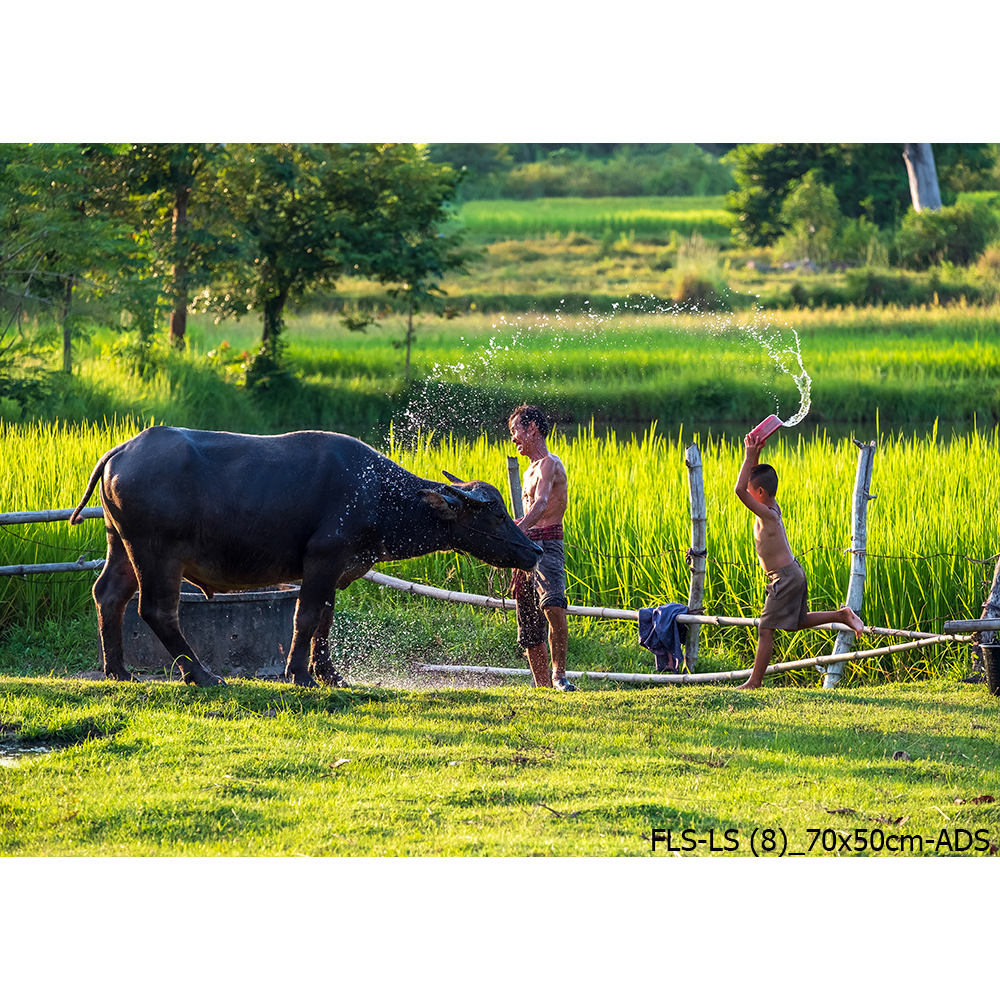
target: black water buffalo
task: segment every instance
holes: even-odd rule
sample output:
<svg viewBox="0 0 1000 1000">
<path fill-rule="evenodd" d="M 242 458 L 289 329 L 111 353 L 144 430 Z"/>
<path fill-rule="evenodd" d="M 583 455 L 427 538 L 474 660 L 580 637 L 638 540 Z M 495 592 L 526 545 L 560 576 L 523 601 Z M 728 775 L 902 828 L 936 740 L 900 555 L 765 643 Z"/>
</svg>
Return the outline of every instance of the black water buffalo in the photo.
<svg viewBox="0 0 1000 1000">
<path fill-rule="evenodd" d="M 509 518 L 500 492 L 488 483 L 443 484 L 418 478 L 361 441 L 336 433 L 305 431 L 276 436 L 255 436 L 154 426 L 106 453 L 97 463 L 80 504 L 70 519 L 73 524 L 99 481 L 108 541 L 106 565 L 93 587 L 107 677 L 129 679 L 123 660 L 122 625 L 125 606 L 139 588 L 139 613 L 178 664 L 185 681 L 202 685 L 223 682 L 201 662 L 179 629 L 179 596 L 182 578 L 198 586 L 209 599 L 216 593 L 302 580 L 285 675 L 300 685 L 314 685 L 310 671 L 326 683 L 343 683 L 330 660 L 328 638 L 336 592 L 365 574 L 376 562 L 413 557 L 443 549 L 464 551 L 495 566 L 530 570 L 542 552 Z"/>
</svg>

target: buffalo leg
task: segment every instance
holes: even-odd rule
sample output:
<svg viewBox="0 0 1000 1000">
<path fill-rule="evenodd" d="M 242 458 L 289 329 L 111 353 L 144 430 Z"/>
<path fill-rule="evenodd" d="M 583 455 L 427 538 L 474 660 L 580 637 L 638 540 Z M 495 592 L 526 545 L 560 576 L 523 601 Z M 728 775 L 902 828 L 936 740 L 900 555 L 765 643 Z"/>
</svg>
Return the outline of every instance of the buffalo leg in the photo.
<svg viewBox="0 0 1000 1000">
<path fill-rule="evenodd" d="M 335 602 L 327 602 L 322 610 L 318 626 L 312 637 L 310 659 L 310 671 L 316 679 L 321 683 L 338 687 L 346 685 L 341 675 L 334 667 L 330 651 L 330 640 L 329 636 L 334 616 Z"/>
<path fill-rule="evenodd" d="M 136 679 L 124 668 L 122 624 L 126 607 L 137 588 L 137 577 L 120 536 L 110 526 L 107 533 L 108 545 L 105 565 L 93 588 L 93 595 L 96 606 L 104 663 L 105 677 L 118 680 L 132 680 Z"/>
<path fill-rule="evenodd" d="M 194 651 L 181 632 L 179 621 L 181 570 L 178 565 L 173 572 L 161 568 L 149 574 L 139 571 L 139 614 L 155 634 L 179 668 L 185 683 L 206 686 L 225 684 L 223 680 L 203 665 Z"/>
<path fill-rule="evenodd" d="M 332 619 L 332 606 L 336 589 L 326 581 L 339 579 L 339 568 L 331 569 L 328 563 L 324 563 L 304 572 L 295 614 L 293 636 L 286 667 L 286 677 L 299 686 L 317 686 L 309 671 L 310 659 L 314 638 L 324 625 L 326 630 L 322 634 L 326 639 L 326 657 L 329 658 L 328 636 L 329 624 Z"/>
</svg>

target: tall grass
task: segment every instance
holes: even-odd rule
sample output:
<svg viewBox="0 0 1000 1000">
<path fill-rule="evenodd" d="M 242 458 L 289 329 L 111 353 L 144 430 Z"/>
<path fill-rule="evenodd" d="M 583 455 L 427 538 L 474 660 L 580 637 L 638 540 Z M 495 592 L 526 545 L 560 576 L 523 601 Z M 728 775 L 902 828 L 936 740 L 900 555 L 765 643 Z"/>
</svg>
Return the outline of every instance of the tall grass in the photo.
<svg viewBox="0 0 1000 1000">
<path fill-rule="evenodd" d="M 141 431 L 142 425 L 132 419 L 101 424 L 64 425 L 57 423 L 12 425 L 0 422 L 0 466 L 5 473 L 0 480 L 0 510 L 5 512 L 73 508 L 79 502 L 91 471 L 102 453 Z M 88 608 L 95 573 L 56 573 L 50 574 L 0 577 L 0 631 L 17 622 L 34 628 L 47 620 L 63 620 L 80 614 Z M 103 558 L 106 546 L 103 520 L 89 520 L 74 528 L 65 521 L 42 524 L 0 525 L 0 564 L 7 566 L 44 563 L 60 563 Z"/>
<path fill-rule="evenodd" d="M 990 470 L 998 455 L 997 430 L 940 441 L 935 437 L 883 437 L 877 449 L 869 532 L 868 582 L 862 617 L 871 625 L 935 631 L 946 618 L 976 617 L 1000 544 L 994 523 L 999 491 Z M 566 522 L 570 603 L 629 608 L 686 600 L 689 576 L 684 557 L 691 538 L 683 438 L 670 439 L 651 433 L 626 440 L 586 433 L 572 440 L 556 437 L 551 446 L 565 462 L 572 486 Z M 811 440 L 778 440 L 766 453 L 781 475 L 780 497 L 793 549 L 808 572 L 813 609 L 840 606 L 846 591 L 849 568 L 851 500 L 858 451 L 851 442 L 818 435 Z M 705 604 L 716 615 L 755 617 L 763 601 L 763 577 L 753 551 L 752 518 L 731 492 L 743 456 L 740 442 L 721 438 L 702 442 L 708 513 L 709 558 Z M 440 468 L 501 482 L 507 448 L 480 440 L 471 442 L 425 440 L 412 451 L 395 450 L 396 457 L 418 473 L 432 477 Z M 441 554 L 386 571 L 483 592 L 490 585 L 488 568 Z M 705 629 L 705 649 L 742 665 L 751 657 L 755 636 L 746 630 Z M 780 655 L 795 659 L 823 651 L 827 644 L 814 633 L 781 636 Z M 940 650 L 909 657 L 907 670 L 920 662 L 951 663 L 956 655 Z M 859 669 L 874 675 L 893 674 L 892 663 L 883 661 Z"/>
<path fill-rule="evenodd" d="M 947 438 L 884 436 L 876 452 L 870 513 L 868 578 L 863 616 L 868 624 L 936 631 L 944 619 L 976 617 L 999 545 L 996 527 L 998 488 L 993 470 L 1000 446 L 996 430 Z M 566 524 L 569 603 L 634 609 L 687 599 L 688 575 L 685 558 L 690 532 L 684 438 L 660 436 L 654 431 L 627 439 L 585 431 L 571 440 L 557 434 L 550 444 L 566 465 L 572 487 Z M 810 579 L 812 607 L 838 607 L 848 585 L 851 497 L 858 451 L 849 440 L 817 435 L 811 439 L 777 437 L 764 456 L 780 471 L 779 495 L 791 543 Z M 25 510 L 75 506 L 97 457 L 141 428 L 135 423 L 104 426 L 60 427 L 46 425 L 0 426 L 0 461 L 11 471 L 0 486 L 0 509 Z M 731 492 L 742 457 L 739 441 L 712 437 L 702 441 L 708 520 L 709 555 L 705 604 L 712 614 L 753 617 L 763 601 L 763 577 L 754 556 L 750 515 Z M 485 437 L 440 439 L 427 434 L 408 447 L 392 439 L 388 453 L 414 473 L 441 480 L 441 470 L 504 484 L 508 447 Z M 63 574 L 55 577 L 0 578 L 0 626 L 76 614 L 88 607 L 91 574 Z M 16 526 L 0 532 L 0 564 L 74 560 L 81 554 L 102 555 L 103 533 L 100 521 L 72 528 L 65 524 Z M 381 568 L 391 574 L 472 592 L 504 592 L 507 576 L 462 555 L 442 553 Z M 705 650 L 739 665 L 752 655 L 754 636 L 746 630 L 705 629 Z M 779 654 L 793 658 L 824 651 L 829 643 L 807 632 L 783 636 Z M 372 586 L 358 583 L 347 592 L 340 608 L 362 612 L 373 596 Z M 954 662 L 941 650 L 912 655 L 907 664 Z M 894 668 L 884 661 L 864 668 L 879 675 Z M 582 630 L 616 628 L 604 622 L 581 623 Z"/>
</svg>

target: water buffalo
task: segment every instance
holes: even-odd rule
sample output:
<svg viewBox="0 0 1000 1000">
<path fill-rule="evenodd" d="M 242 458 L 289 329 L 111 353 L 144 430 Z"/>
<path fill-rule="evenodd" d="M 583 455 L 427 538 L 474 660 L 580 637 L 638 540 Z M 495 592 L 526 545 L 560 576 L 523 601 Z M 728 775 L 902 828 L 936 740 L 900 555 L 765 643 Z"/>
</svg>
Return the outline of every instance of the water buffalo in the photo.
<svg viewBox="0 0 1000 1000">
<path fill-rule="evenodd" d="M 122 623 L 125 607 L 138 587 L 139 613 L 178 664 L 186 682 L 203 685 L 223 682 L 201 662 L 180 631 L 178 608 L 182 578 L 198 586 L 206 595 L 302 580 L 285 674 L 297 684 L 314 685 L 310 671 L 326 683 L 343 683 L 330 658 L 328 638 L 336 592 L 365 574 L 378 561 L 408 558 L 444 549 L 464 551 L 495 566 L 531 569 L 542 551 L 509 518 L 500 491 L 486 482 L 443 484 L 418 478 L 358 439 L 336 433 L 304 431 L 275 436 L 258 436 L 154 426 L 106 453 L 97 464 L 71 523 L 81 523 L 80 513 L 99 481 L 107 535 L 107 562 L 93 588 L 107 677 L 129 679 L 123 660 Z"/>
</svg>

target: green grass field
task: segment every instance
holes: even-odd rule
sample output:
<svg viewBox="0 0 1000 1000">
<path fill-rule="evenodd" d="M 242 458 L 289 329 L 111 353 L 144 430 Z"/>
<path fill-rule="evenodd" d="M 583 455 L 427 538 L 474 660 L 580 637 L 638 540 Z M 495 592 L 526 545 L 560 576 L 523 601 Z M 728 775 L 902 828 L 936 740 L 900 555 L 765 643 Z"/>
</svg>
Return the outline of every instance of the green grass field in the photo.
<svg viewBox="0 0 1000 1000">
<path fill-rule="evenodd" d="M 707 238 L 729 240 L 733 215 L 724 208 L 724 196 L 707 197 L 561 198 L 545 198 L 528 201 L 496 200 L 469 201 L 460 206 L 459 221 L 473 238 L 520 237 L 550 234 L 586 234 L 598 237 L 610 230 L 617 239 L 619 233 L 633 233 L 670 239 L 672 232 L 688 237 L 696 230 Z"/>
<path fill-rule="evenodd" d="M 683 426 L 739 435 L 771 411 L 790 416 L 800 404 L 793 380 L 778 367 L 766 345 L 773 343 L 785 362 L 798 334 L 804 364 L 813 381 L 809 431 L 832 423 L 839 432 L 873 433 L 877 417 L 883 429 L 929 430 L 936 419 L 945 427 L 991 427 L 1000 415 L 997 341 L 1000 307 L 875 308 L 705 314 L 619 297 L 606 310 L 466 316 L 450 320 L 429 316 L 418 325 L 410 382 L 403 380 L 403 354 L 396 346 L 406 325 L 398 316 L 385 316 L 367 333 L 350 333 L 330 314 L 317 312 L 289 319 L 287 356 L 304 377 L 295 392 L 254 398 L 238 388 L 240 353 L 253 348 L 260 328 L 251 321 L 214 325 L 193 319 L 187 356 L 168 358 L 162 371 L 146 381 L 127 374 L 102 355 L 110 338 L 98 332 L 84 348 L 72 392 L 56 398 L 39 416 L 73 421 L 121 418 L 262 433 L 312 427 L 347 431 L 376 444 L 384 441 L 391 421 L 399 433 L 419 430 L 468 434 L 503 431 L 510 408 L 528 397 L 546 406 L 566 430 L 591 421 L 642 430 L 655 420 L 665 434 Z M 221 369 L 206 356 L 220 347 L 234 365 Z M 0 413 L 15 419 L 15 407 Z"/>
<path fill-rule="evenodd" d="M 573 697 L 516 686 L 488 690 L 304 691 L 262 682 L 238 682 L 224 689 L 192 690 L 175 683 L 118 684 L 4 678 L 0 680 L 0 812 L 0 856 L 643 856 L 989 856 L 1000 840 L 995 699 L 981 688 L 938 682 L 827 692 L 775 689 L 747 693 L 723 689 L 581 692 Z"/>
</svg>

